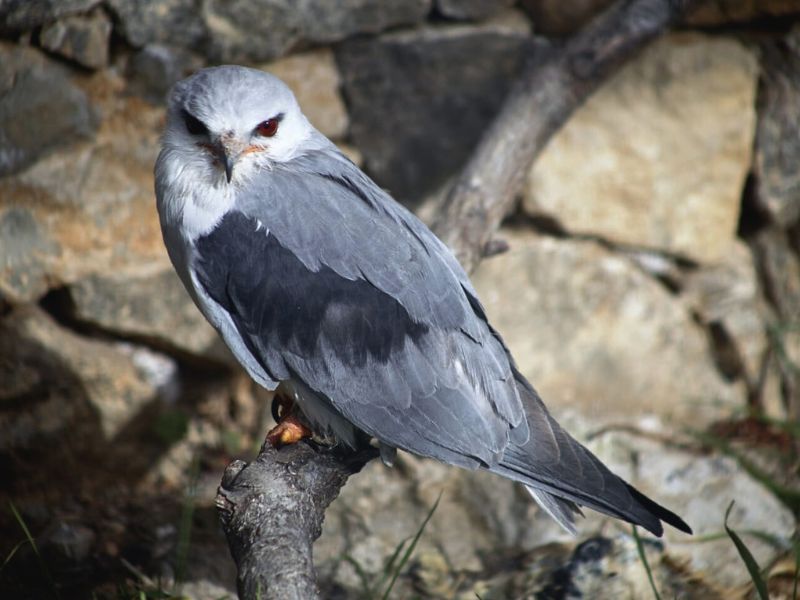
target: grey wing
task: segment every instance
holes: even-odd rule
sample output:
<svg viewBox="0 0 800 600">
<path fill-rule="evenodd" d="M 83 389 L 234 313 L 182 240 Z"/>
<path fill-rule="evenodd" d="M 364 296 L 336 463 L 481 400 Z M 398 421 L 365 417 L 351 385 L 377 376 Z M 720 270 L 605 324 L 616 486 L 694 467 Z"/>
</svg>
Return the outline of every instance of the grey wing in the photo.
<svg viewBox="0 0 800 600">
<path fill-rule="evenodd" d="M 660 535 L 660 519 L 689 532 L 684 521 L 626 484 L 556 424 L 533 389 L 516 370 L 499 336 L 491 329 L 467 279 L 448 250 L 424 226 L 400 208 L 342 156 L 308 156 L 288 170 L 278 167 L 243 191 L 236 211 L 228 214 L 214 231 L 196 241 L 193 268 L 199 290 L 234 324 L 237 340 L 272 380 L 298 380 L 329 401 L 332 407 L 356 426 L 388 444 L 462 466 L 486 468 L 527 485 L 536 499 L 568 530 L 578 503 L 644 526 Z"/>
<path fill-rule="evenodd" d="M 195 272 L 204 292 L 230 315 L 243 341 L 273 380 L 297 379 L 325 398 L 348 420 L 385 443 L 463 466 L 497 464 L 509 443 L 527 440 L 527 426 L 506 350 L 474 309 L 473 301 L 436 246 L 401 223 L 372 191 L 360 189 L 352 179 L 360 173 L 354 166 L 352 172 L 307 172 L 276 169 L 244 191 L 238 210 L 228 214 L 215 230 L 196 242 Z"/>
</svg>

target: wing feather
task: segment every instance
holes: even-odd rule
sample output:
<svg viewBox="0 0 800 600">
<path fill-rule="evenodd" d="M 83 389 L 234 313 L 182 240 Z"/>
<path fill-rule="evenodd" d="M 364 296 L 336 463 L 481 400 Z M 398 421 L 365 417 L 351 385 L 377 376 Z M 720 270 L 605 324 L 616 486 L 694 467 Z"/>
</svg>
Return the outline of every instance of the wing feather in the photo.
<svg viewBox="0 0 800 600">
<path fill-rule="evenodd" d="M 515 387 L 508 385 L 510 367 L 497 358 L 487 360 L 487 346 L 464 334 L 460 327 L 443 328 L 434 317 L 416 320 L 398 299 L 363 277 L 346 278 L 320 259 L 313 271 L 275 236 L 273 223 L 236 211 L 229 213 L 214 231 L 196 241 L 194 269 L 203 292 L 231 316 L 243 341 L 268 372 L 296 378 L 329 401 L 338 412 L 361 429 L 388 444 L 464 466 L 497 464 L 515 431 L 528 429 L 523 418 L 514 423 L 497 411 L 490 397 L 502 397 L 507 406 L 519 401 Z M 259 219 L 269 230 L 256 230 Z M 484 337 L 489 344 L 494 344 L 488 331 Z"/>
</svg>

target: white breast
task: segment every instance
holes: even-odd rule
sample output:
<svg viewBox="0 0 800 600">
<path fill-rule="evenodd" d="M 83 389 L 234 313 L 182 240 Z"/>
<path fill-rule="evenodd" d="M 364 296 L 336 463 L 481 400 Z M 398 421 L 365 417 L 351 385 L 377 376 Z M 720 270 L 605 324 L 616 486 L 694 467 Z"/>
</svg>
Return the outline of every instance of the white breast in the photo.
<svg viewBox="0 0 800 600">
<path fill-rule="evenodd" d="M 177 227 L 186 241 L 193 241 L 212 230 L 234 205 L 235 186 L 228 184 L 223 173 L 210 162 L 206 156 L 195 148 L 183 151 L 177 147 L 165 145 L 158 157 L 155 168 L 158 208 L 162 221 Z"/>
</svg>

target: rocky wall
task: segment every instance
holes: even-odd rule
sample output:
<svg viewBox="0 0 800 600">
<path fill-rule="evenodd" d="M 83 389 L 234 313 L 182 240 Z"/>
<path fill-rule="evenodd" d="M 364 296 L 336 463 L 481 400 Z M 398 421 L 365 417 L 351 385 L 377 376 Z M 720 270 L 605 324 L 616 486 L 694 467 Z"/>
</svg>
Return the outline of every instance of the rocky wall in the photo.
<svg viewBox="0 0 800 600">
<path fill-rule="evenodd" d="M 0 0 L 0 442 L 1 504 L 13 502 L 39 541 L 59 589 L 68 597 L 113 597 L 121 582 L 136 589 L 177 580 L 188 597 L 217 598 L 234 590 L 232 563 L 215 521 L 212 495 L 230 458 L 251 456 L 269 423 L 268 394 L 250 383 L 187 296 L 166 258 L 155 210 L 152 171 L 164 118 L 164 98 L 172 83 L 205 65 L 236 61 L 275 73 L 291 85 L 310 120 L 401 201 L 427 215 L 494 116 L 523 64 L 553 50 L 609 1 L 483 0 L 208 1 L 192 0 Z M 717 536 L 730 500 L 732 526 L 766 535 L 746 538 L 777 595 L 791 583 L 789 540 L 796 528 L 797 482 L 797 426 L 800 404 L 800 2 L 715 0 L 633 59 L 580 108 L 542 153 L 530 172 L 518 208 L 498 234 L 511 249 L 482 263 L 473 278 L 490 317 L 554 413 L 601 457 L 638 487 L 682 515 L 698 534 L 692 539 L 670 531 L 663 541 L 646 540 L 646 550 L 663 597 L 722 598 L 749 594 L 749 577 L 729 539 Z M 499 479 L 403 456 L 393 470 L 376 462 L 351 481 L 332 507 L 315 551 L 326 598 L 369 597 L 387 559 L 417 528 L 440 493 L 442 501 L 397 588 L 397 598 L 648 597 L 650 590 L 629 529 L 593 514 L 581 522 L 579 539 L 569 538 L 538 510 L 524 491 Z M 29 548 L 0 572 L 0 597 L 39 597 L 49 589 Z M 7 555 L 23 535 L 15 518 L 0 516 L 0 558 Z"/>
</svg>

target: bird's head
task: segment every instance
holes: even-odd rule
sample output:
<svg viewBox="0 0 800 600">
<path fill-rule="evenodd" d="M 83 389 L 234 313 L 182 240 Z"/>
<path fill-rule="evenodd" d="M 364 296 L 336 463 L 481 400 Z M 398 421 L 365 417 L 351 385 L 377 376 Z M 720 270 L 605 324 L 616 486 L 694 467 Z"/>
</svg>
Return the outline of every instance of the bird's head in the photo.
<svg viewBox="0 0 800 600">
<path fill-rule="evenodd" d="M 170 95 L 163 144 L 179 151 L 215 179 L 224 178 L 228 183 L 252 170 L 254 166 L 286 161 L 302 153 L 304 142 L 310 138 L 314 130 L 301 111 L 291 90 L 279 79 L 263 71 L 237 66 L 222 66 L 204 69 L 175 85 Z"/>
</svg>

